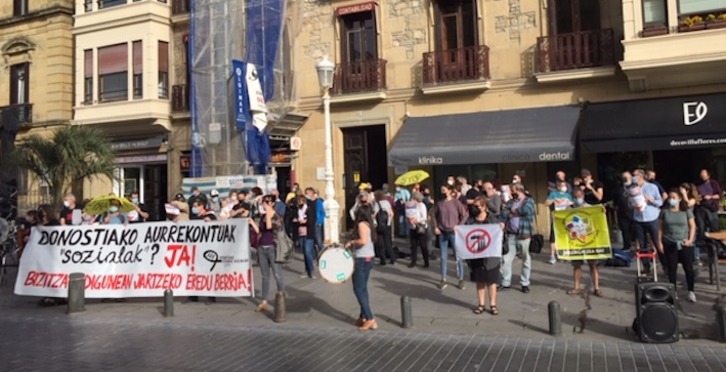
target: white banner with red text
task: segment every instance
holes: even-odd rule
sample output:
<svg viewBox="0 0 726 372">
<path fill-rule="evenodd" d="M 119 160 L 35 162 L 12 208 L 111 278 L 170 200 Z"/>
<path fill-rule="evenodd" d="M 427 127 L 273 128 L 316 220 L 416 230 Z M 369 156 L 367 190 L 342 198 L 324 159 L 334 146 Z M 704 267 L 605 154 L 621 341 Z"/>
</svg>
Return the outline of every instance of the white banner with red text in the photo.
<svg viewBox="0 0 726 372">
<path fill-rule="evenodd" d="M 14 293 L 21 295 L 56 297 L 67 297 L 70 273 L 85 273 L 85 298 L 161 297 L 166 289 L 172 289 L 175 296 L 213 296 L 228 297 L 251 296 L 253 292 L 252 270 L 250 265 L 249 228 L 247 219 L 232 219 L 223 221 L 207 222 L 201 221 L 137 223 L 126 226 L 120 225 L 34 227 L 29 242 L 22 255 Z"/>
<path fill-rule="evenodd" d="M 455 248 L 457 257 L 465 260 L 492 257 L 502 257 L 502 252 L 503 232 L 499 224 L 482 224 L 480 225 L 459 225 L 455 226 Z"/>
</svg>

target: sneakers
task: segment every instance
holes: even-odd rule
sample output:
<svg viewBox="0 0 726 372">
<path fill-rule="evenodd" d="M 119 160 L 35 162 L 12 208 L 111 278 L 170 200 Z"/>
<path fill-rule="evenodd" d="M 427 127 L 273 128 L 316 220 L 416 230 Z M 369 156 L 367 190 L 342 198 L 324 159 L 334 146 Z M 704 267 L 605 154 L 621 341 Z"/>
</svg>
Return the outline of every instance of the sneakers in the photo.
<svg viewBox="0 0 726 372">
<path fill-rule="evenodd" d="M 448 284 L 446 280 L 442 280 L 439 285 L 438 287 L 442 290 L 448 286 Z"/>
<path fill-rule="evenodd" d="M 556 264 L 557 260 L 555 256 L 550 256 L 549 263 L 552 264 Z"/>
<path fill-rule="evenodd" d="M 696 303 L 696 296 L 694 292 L 690 291 L 689 293 L 688 291 L 688 301 L 692 303 Z"/>
<path fill-rule="evenodd" d="M 314 274 L 310 273 L 311 274 L 305 273 L 301 274 L 299 276 L 300 279 L 307 279 L 305 278 L 313 279 L 317 279 L 317 278 Z"/>
<path fill-rule="evenodd" d="M 460 278 L 458 287 L 460 290 L 464 290 L 465 288 L 465 283 L 464 279 L 461 279 Z"/>
</svg>

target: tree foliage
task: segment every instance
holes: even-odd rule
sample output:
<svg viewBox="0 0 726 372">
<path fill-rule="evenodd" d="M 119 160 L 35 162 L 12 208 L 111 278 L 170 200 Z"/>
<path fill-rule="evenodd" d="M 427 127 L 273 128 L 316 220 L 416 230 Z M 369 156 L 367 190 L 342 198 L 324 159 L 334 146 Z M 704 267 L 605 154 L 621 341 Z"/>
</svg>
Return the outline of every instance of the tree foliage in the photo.
<svg viewBox="0 0 726 372">
<path fill-rule="evenodd" d="M 67 188 L 74 182 L 88 179 L 105 177 L 113 178 L 115 167 L 115 155 L 105 134 L 102 130 L 86 126 L 67 126 L 56 130 L 49 139 L 36 134 L 29 136 L 17 145 L 11 157 L 16 165 L 31 172 L 48 185 L 54 204 L 60 203 Z"/>
</svg>

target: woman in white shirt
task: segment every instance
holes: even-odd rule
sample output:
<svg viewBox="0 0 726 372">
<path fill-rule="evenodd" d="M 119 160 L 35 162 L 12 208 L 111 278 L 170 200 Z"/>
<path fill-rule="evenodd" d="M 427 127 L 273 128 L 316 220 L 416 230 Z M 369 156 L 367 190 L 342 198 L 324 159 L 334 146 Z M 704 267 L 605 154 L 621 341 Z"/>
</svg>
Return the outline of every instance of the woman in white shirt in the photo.
<svg viewBox="0 0 726 372">
<path fill-rule="evenodd" d="M 376 224 L 375 231 L 377 235 L 376 247 L 376 255 L 380 260 L 380 265 L 384 266 L 386 263 L 386 255 L 389 259 L 391 264 L 395 264 L 396 260 L 392 248 L 391 226 L 394 214 L 393 209 L 384 192 L 379 190 L 374 193 L 375 202 L 373 202 L 373 208 L 374 214 L 373 219 Z M 382 221 L 384 216 L 386 221 Z M 381 222 L 385 222 L 385 224 L 381 224 Z M 382 212 L 384 213 L 379 217 Z"/>
<path fill-rule="evenodd" d="M 406 218 L 410 228 L 411 254 L 411 262 L 408 267 L 412 268 L 416 266 L 417 256 L 417 250 L 420 248 L 423 255 L 424 263 L 424 268 L 429 268 L 429 254 L 427 236 L 427 212 L 425 204 L 423 202 L 423 194 L 417 191 L 412 194 L 412 199 L 406 203 Z"/>
</svg>

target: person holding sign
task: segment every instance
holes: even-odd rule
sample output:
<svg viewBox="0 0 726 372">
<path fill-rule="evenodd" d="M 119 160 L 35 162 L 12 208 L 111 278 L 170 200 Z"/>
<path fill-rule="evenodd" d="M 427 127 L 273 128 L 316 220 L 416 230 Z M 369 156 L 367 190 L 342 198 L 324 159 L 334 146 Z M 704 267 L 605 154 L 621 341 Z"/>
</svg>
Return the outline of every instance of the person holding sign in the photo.
<svg viewBox="0 0 726 372">
<path fill-rule="evenodd" d="M 501 272 L 502 278 L 500 290 L 505 290 L 510 288 L 512 273 L 512 265 L 515 257 L 521 257 L 524 261 L 520 278 L 521 290 L 524 293 L 530 293 L 529 289 L 531 269 L 531 257 L 529 249 L 531 238 L 534 233 L 535 203 L 533 198 L 527 194 L 523 185 L 515 182 L 511 187 L 512 198 L 506 204 L 500 216 L 501 225 L 506 233 L 506 243 L 508 246 L 508 252 L 502 258 L 502 263 Z"/>
<path fill-rule="evenodd" d="M 566 181 L 559 178 L 555 183 L 556 189 L 550 192 L 546 204 L 552 211 L 557 211 L 564 210 L 571 207 L 574 203 L 573 197 L 568 191 L 568 185 Z M 556 256 L 556 246 L 554 236 L 554 226 L 551 230 L 550 244 L 551 242 L 551 255 L 549 263 L 554 265 L 557 261 Z"/>
<path fill-rule="evenodd" d="M 276 234 L 282 227 L 282 218 L 275 212 L 275 204 L 276 198 L 272 195 L 267 195 L 262 198 L 261 219 L 259 229 L 252 219 L 250 219 L 250 224 L 259 234 L 258 247 L 258 257 L 260 269 L 262 276 L 262 285 L 261 302 L 257 307 L 255 311 L 259 313 L 268 309 L 268 301 L 270 281 L 270 271 L 274 275 L 278 292 L 284 292 L 285 286 L 283 280 L 282 268 L 276 257 Z"/>
<path fill-rule="evenodd" d="M 583 264 L 587 263 L 589 267 L 594 289 L 593 294 L 598 297 L 602 297 L 602 292 L 600 288 L 599 277 L 599 271 L 598 267 L 601 262 L 598 260 L 572 260 L 574 283 L 574 287 L 566 292 L 569 295 L 579 295 L 583 292 L 581 288 L 582 274 L 583 272 L 582 268 Z M 586 195 L 584 190 L 577 188 L 574 192 L 575 201 L 572 205 L 573 208 L 583 208 L 591 206 L 586 200 Z M 606 208 L 602 205 L 603 213 Z"/>
<path fill-rule="evenodd" d="M 476 314 L 481 314 L 486 311 L 486 292 L 489 294 L 490 311 L 492 315 L 498 315 L 499 311 L 496 303 L 497 285 L 500 281 L 501 257 L 487 257 L 467 260 L 470 271 L 470 280 L 476 284 L 478 302 L 478 306 L 472 311 Z M 492 214 L 488 210 L 486 197 L 480 196 L 473 201 L 472 208 L 472 215 L 465 224 L 470 225 L 498 224 L 497 218 Z"/>
<path fill-rule="evenodd" d="M 372 209 L 370 204 L 362 204 L 357 209 L 355 215 L 354 239 L 346 243 L 345 247 L 348 249 L 353 248 L 355 259 L 355 266 L 352 278 L 354 292 L 360 306 L 360 315 L 356 323 L 360 331 L 365 331 L 379 328 L 371 310 L 368 289 L 368 283 L 371 271 L 374 265 L 374 259 L 375 255 L 374 242 L 377 234 L 373 234 L 373 226 Z"/>
<path fill-rule="evenodd" d="M 192 205 L 192 211 L 191 220 L 203 220 L 207 222 L 214 221 L 218 220 L 213 211 L 207 210 L 208 201 L 203 195 L 189 200 L 192 200 L 191 207 Z M 198 302 L 199 298 L 198 296 L 189 296 L 189 301 L 194 302 Z M 210 296 L 208 298 L 210 303 L 216 303 L 216 297 Z"/>
<path fill-rule="evenodd" d="M 688 295 L 688 302 L 696 303 L 696 297 L 694 291 L 694 276 L 693 263 L 694 259 L 693 248 L 695 240 L 696 228 L 695 217 L 687 202 L 683 200 L 678 189 L 671 189 L 668 195 L 668 207 L 662 209 L 660 216 L 659 243 L 659 251 L 664 255 L 667 266 L 667 272 L 670 282 L 675 285 L 677 280 L 677 272 L 678 262 L 682 265 L 685 272 Z"/>
</svg>

